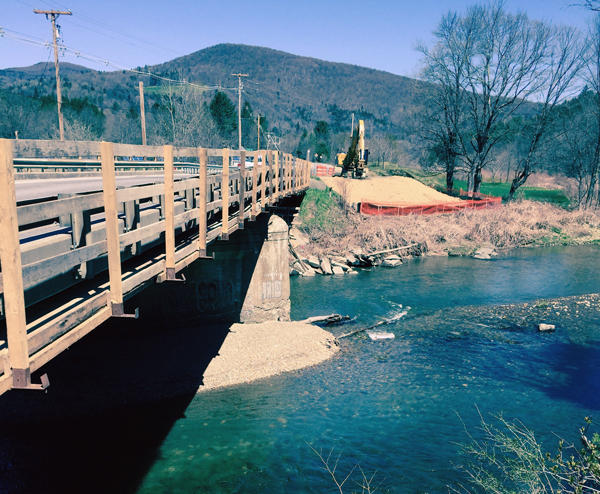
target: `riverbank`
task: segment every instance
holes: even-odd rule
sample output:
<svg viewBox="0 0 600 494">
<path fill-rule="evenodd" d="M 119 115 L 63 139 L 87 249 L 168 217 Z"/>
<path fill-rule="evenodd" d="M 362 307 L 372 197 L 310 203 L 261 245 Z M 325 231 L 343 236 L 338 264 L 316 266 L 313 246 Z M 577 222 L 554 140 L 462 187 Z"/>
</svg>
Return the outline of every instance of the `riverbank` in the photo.
<svg viewBox="0 0 600 494">
<path fill-rule="evenodd" d="M 339 349 L 336 339 L 328 332 L 316 326 L 299 322 L 283 322 L 274 321 L 257 324 L 233 324 L 218 353 L 209 364 L 203 376 L 203 382 L 197 392 L 201 392 L 227 386 L 245 383 L 318 364 L 332 357 Z"/>
<path fill-rule="evenodd" d="M 549 204 L 531 201 L 517 201 L 492 210 L 467 210 L 452 214 L 414 215 L 398 217 L 382 217 L 361 215 L 346 207 L 341 197 L 335 195 L 327 196 L 328 192 L 310 190 L 300 212 L 298 228 L 308 237 L 308 244 L 299 247 L 298 253 L 304 256 L 340 255 L 360 249 L 366 253 L 396 248 L 404 245 L 419 244 L 422 252 L 431 255 L 470 255 L 482 246 L 493 246 L 497 251 L 525 247 L 595 243 L 600 242 L 600 212 L 595 210 L 565 210 Z"/>
</svg>

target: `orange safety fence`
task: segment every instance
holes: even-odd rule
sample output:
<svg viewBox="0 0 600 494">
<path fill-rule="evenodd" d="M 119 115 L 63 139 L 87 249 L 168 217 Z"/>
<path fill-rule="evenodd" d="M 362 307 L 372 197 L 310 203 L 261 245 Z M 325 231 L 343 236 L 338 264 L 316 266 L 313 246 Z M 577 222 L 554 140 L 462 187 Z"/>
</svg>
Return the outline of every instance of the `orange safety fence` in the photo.
<svg viewBox="0 0 600 494">
<path fill-rule="evenodd" d="M 450 213 L 458 212 L 468 209 L 490 209 L 499 208 L 502 202 L 502 198 L 472 192 L 470 196 L 466 191 L 455 191 L 451 190 L 447 193 L 461 197 L 470 197 L 460 202 L 452 202 L 411 206 L 388 204 L 379 204 L 367 201 L 362 201 L 360 205 L 360 212 L 367 215 L 381 215 L 402 216 L 412 214 L 417 214 L 422 215 L 427 214 Z"/>
<path fill-rule="evenodd" d="M 319 164 L 317 164 L 312 166 L 311 171 L 311 175 L 314 176 L 333 176 L 335 170 L 335 166 Z"/>
</svg>

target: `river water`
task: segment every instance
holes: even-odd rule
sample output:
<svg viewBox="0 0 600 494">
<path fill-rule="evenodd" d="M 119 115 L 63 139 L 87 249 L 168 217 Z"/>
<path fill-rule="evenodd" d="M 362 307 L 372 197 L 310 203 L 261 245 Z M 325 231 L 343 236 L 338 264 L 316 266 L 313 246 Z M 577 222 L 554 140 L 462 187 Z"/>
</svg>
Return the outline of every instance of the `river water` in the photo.
<svg viewBox="0 0 600 494">
<path fill-rule="evenodd" d="M 574 314 L 561 313 L 562 308 L 550 306 L 547 316 L 559 321 L 556 333 L 539 334 L 530 323 L 494 325 L 494 304 L 539 303 L 540 299 L 600 292 L 600 246 L 513 251 L 487 262 L 460 258 L 417 258 L 396 269 L 375 268 L 353 276 L 298 278 L 292 280 L 292 319 L 335 313 L 350 315 L 352 323 L 328 329 L 337 335 L 385 320 L 391 321 L 381 328 L 396 335 L 393 340 L 371 341 L 364 333 L 341 340 L 341 350 L 335 358 L 316 367 L 252 383 L 197 395 L 161 445 L 160 456 L 138 489 L 138 493 L 280 493 L 335 492 L 335 487 L 317 453 L 327 456 L 342 480 L 356 464 L 383 491 L 405 493 L 448 492 L 447 486 L 466 481 L 458 444 L 469 442 L 465 429 L 476 436 L 480 413 L 487 420 L 492 412 L 523 421 L 551 451 L 557 440 L 553 432 L 573 441 L 585 417 L 600 412 L 600 330 L 597 320 L 581 325 Z M 352 480 L 359 480 L 360 470 L 355 469 L 343 492 L 360 491 Z"/>
</svg>

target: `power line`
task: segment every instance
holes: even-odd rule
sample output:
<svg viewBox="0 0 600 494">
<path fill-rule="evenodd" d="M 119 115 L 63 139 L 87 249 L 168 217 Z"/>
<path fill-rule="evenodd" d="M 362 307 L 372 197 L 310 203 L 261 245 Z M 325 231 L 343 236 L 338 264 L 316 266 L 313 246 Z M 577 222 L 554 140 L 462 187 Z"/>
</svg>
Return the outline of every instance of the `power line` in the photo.
<svg viewBox="0 0 600 494">
<path fill-rule="evenodd" d="M 63 55 L 68 54 L 75 57 L 97 63 L 101 63 L 119 70 L 123 70 L 144 76 L 147 76 L 161 81 L 173 83 L 177 85 L 185 85 L 206 90 L 218 90 L 237 91 L 238 87 L 224 87 L 215 85 L 211 86 L 192 83 L 184 80 L 179 80 L 173 79 L 146 71 L 128 68 L 118 63 L 89 54 L 80 51 L 69 47 L 63 44 L 58 44 L 59 48 Z M 18 41 L 34 45 L 42 46 L 46 48 L 50 47 L 49 42 L 4 28 L 0 26 L 0 37 L 4 37 Z"/>
<path fill-rule="evenodd" d="M 66 10 L 69 10 L 75 14 L 77 18 L 96 26 L 111 31 L 124 37 L 144 43 L 152 47 L 152 48 L 170 52 L 176 55 L 181 55 L 181 53 L 166 47 L 161 46 L 153 42 L 114 27 L 83 14 L 79 11 L 74 11 L 58 2 L 53 2 L 51 3 L 44 0 L 39 0 L 50 7 L 58 6 Z M 76 23 L 71 21 L 73 24 L 101 35 L 144 50 L 149 50 L 149 48 L 129 43 L 121 39 L 113 37 L 107 34 Z M 22 0 L 17 0 L 19 3 L 34 8 L 32 5 Z"/>
</svg>

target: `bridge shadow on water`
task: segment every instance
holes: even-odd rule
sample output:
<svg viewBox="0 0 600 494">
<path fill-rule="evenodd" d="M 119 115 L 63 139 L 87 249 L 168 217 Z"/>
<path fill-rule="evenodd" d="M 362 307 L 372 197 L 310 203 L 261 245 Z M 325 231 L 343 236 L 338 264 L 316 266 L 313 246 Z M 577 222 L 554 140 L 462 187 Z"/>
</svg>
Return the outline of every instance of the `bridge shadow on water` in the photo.
<svg viewBox="0 0 600 494">
<path fill-rule="evenodd" d="M 219 320 L 238 321 L 266 232 L 268 217 L 264 216 L 249 228 L 231 235 L 228 242 L 218 242 L 208 250 L 217 252 L 214 260 L 200 260 L 185 270 L 187 281 L 165 283 L 143 291 L 125 303 L 126 312 L 130 313 L 140 306 L 141 319 L 110 319 L 46 365 L 31 380 L 39 382 L 39 373 L 47 373 L 51 384 L 47 392 L 12 390 L 0 397 L 0 493 L 134 493 L 160 454 L 161 445 L 178 419 L 182 418 L 203 381 L 203 375 L 210 362 L 218 353 L 229 331 L 232 322 L 212 322 L 207 314 L 213 309 L 226 315 Z"/>
<path fill-rule="evenodd" d="M 199 326 L 162 326 L 144 327 L 142 323 L 110 320 L 50 363 L 42 370 L 50 375 L 51 385 L 46 394 L 33 391 L 11 391 L 0 398 L 0 492 L 79 493 L 134 492 L 158 456 L 161 444 L 177 420 L 181 418 L 202 382 L 203 374 L 212 358 L 216 356 L 229 331 L 230 324 L 210 324 Z"/>
</svg>

